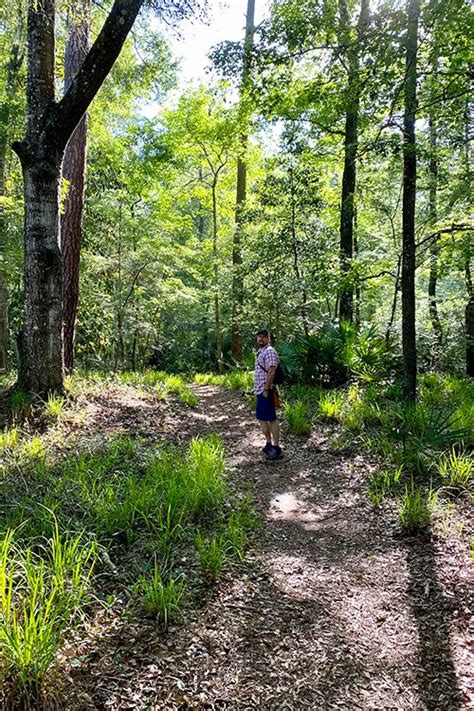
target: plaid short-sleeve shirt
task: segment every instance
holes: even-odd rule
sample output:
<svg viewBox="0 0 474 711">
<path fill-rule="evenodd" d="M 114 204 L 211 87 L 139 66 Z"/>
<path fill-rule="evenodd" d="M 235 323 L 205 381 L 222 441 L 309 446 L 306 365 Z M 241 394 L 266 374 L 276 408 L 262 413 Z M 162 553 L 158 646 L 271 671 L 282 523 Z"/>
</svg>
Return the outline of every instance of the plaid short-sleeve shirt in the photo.
<svg viewBox="0 0 474 711">
<path fill-rule="evenodd" d="M 258 395 L 262 393 L 265 389 L 267 378 L 267 372 L 270 367 L 279 365 L 279 358 L 277 352 L 270 344 L 258 350 L 256 357 L 254 373 L 254 393 Z"/>
</svg>

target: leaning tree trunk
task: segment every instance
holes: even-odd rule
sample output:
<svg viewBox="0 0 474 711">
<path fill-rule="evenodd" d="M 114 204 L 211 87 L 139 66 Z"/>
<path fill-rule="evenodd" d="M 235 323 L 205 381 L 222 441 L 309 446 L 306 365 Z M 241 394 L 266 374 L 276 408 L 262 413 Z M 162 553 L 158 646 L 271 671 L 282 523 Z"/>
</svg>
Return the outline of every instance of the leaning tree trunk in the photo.
<svg viewBox="0 0 474 711">
<path fill-rule="evenodd" d="M 354 245 L 354 197 L 356 185 L 356 163 L 358 144 L 358 128 L 360 97 L 360 77 L 359 56 L 360 50 L 358 46 L 362 39 L 369 17 L 369 0 L 362 0 L 358 25 L 358 34 L 356 42 L 351 38 L 351 24 L 346 0 L 339 0 L 340 28 L 340 44 L 346 47 L 346 54 L 348 66 L 348 92 L 344 138 L 344 165 L 342 183 L 340 214 L 340 256 L 342 285 L 339 306 L 339 318 L 353 322 L 353 294 L 354 290 L 350 276 Z"/>
<path fill-rule="evenodd" d="M 247 7 L 245 40 L 240 102 L 241 108 L 241 127 L 239 152 L 237 164 L 237 187 L 232 259 L 233 267 L 232 292 L 232 356 L 238 362 L 242 361 L 243 355 L 243 345 L 242 322 L 244 303 L 244 284 L 242 270 L 242 244 L 243 214 L 246 198 L 247 166 L 248 122 L 248 111 L 249 87 L 251 75 L 251 57 L 253 45 L 255 0 L 248 0 Z"/>
<path fill-rule="evenodd" d="M 62 173 L 63 180 L 67 181 L 67 192 L 63 214 L 61 220 L 61 242 L 63 254 L 64 302 L 63 313 L 64 331 L 64 363 L 67 374 L 72 371 L 74 359 L 76 318 L 79 292 L 79 274 L 86 161 L 87 127 L 87 114 L 85 114 L 76 128 L 67 145 L 63 161 Z M 87 55 L 90 30 L 90 0 L 80 0 L 71 3 L 68 16 L 69 35 L 65 53 L 65 90 L 67 91 Z"/>
<path fill-rule="evenodd" d="M 415 216 L 416 194 L 416 141 L 415 136 L 418 26 L 419 8 L 419 0 L 408 0 L 408 22 L 406 44 L 406 61 L 403 157 L 404 161 L 403 177 L 402 240 L 402 272 L 401 277 L 402 299 L 402 341 L 404 380 L 404 399 L 414 402 L 416 398 L 417 365 L 415 311 Z"/>
<path fill-rule="evenodd" d="M 55 11 L 55 0 L 29 0 L 28 15 L 27 133 L 24 140 L 13 144 L 14 149 L 20 157 L 24 179 L 25 214 L 24 321 L 19 343 L 20 360 L 18 386 L 41 396 L 63 389 L 64 371 L 63 336 L 63 285 L 59 222 L 59 189 L 61 165 L 66 144 L 114 64 L 144 0 L 116 0 L 106 19 L 103 27 L 77 75 L 60 101 L 55 101 L 54 45 L 55 39 L 54 25 Z"/>
</svg>

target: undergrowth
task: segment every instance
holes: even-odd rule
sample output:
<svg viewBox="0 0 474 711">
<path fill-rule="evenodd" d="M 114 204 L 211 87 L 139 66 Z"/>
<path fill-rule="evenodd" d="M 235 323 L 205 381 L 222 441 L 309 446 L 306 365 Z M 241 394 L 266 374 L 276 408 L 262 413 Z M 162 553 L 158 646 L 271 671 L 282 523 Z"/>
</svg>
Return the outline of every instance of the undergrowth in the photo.
<svg viewBox="0 0 474 711">
<path fill-rule="evenodd" d="M 116 587 L 128 589 L 129 614 L 152 616 L 164 630 L 172 619 L 179 618 L 194 598 L 192 591 L 200 579 L 215 580 L 224 568 L 242 561 L 254 522 L 246 499 L 238 500 L 230 487 L 225 474 L 225 450 L 221 439 L 215 435 L 193 439 L 186 447 L 170 444 L 152 446 L 146 441 L 124 435 L 113 436 L 101 444 L 61 451 L 46 436 L 31 434 L 16 425 L 0 433 L 0 610 L 0 670 L 4 683 L 25 697 L 34 698 L 46 684 L 59 650 L 85 606 L 92 598 L 104 604 Z M 208 557 L 196 547 L 196 541 L 218 541 L 223 553 L 220 563 L 211 544 Z M 49 414 L 61 416 L 62 407 L 54 405 Z M 117 614 L 125 614 L 127 609 L 118 607 Z M 171 386 L 182 387 L 177 379 Z"/>
</svg>

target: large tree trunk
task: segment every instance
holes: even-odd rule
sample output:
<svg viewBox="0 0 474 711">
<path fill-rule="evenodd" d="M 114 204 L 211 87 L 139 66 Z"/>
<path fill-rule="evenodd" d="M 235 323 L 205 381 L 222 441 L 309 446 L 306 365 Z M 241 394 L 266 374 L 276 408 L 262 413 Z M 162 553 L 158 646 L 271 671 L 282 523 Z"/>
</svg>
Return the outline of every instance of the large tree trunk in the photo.
<svg viewBox="0 0 474 711">
<path fill-rule="evenodd" d="M 401 277 L 402 299 L 402 340 L 404 379 L 404 396 L 406 400 L 414 402 L 416 398 L 417 364 L 415 310 L 415 218 L 416 192 L 416 141 L 415 136 L 418 26 L 419 10 L 419 0 L 408 0 L 408 22 L 406 44 L 406 63 L 403 155 L 404 159 L 403 182 L 402 249 L 402 272 Z"/>
<path fill-rule="evenodd" d="M 243 214 L 246 198 L 247 166 L 247 160 L 246 156 L 248 140 L 248 96 L 251 73 L 251 57 L 253 45 L 255 0 L 248 0 L 247 5 L 246 26 L 240 102 L 241 102 L 241 126 L 240 143 L 237 167 L 237 187 L 235 217 L 235 228 L 233 240 L 233 252 L 232 256 L 233 266 L 232 295 L 232 354 L 235 361 L 240 362 L 243 357 L 243 346 L 242 319 L 244 304 L 244 286 L 242 270 L 242 242 Z"/>
<path fill-rule="evenodd" d="M 440 358 L 443 340 L 443 333 L 437 306 L 436 291 L 438 275 L 438 264 L 439 244 L 438 240 L 434 240 L 430 250 L 430 268 L 428 288 L 429 306 L 430 317 L 432 325 L 436 338 L 436 360 Z M 430 148 L 430 157 L 429 170 L 430 174 L 429 203 L 430 222 L 433 229 L 435 229 L 437 220 L 437 186 L 438 170 L 437 147 L 437 132 L 435 119 L 432 113 L 429 122 Z"/>
<path fill-rule="evenodd" d="M 59 192 L 60 170 L 66 144 L 113 65 L 140 9 L 144 0 L 116 0 L 94 44 L 73 81 L 60 102 L 55 102 L 54 43 L 55 0 L 29 0 L 28 21 L 27 135 L 24 140 L 12 145 L 21 160 L 24 179 L 25 213 L 25 305 L 23 330 L 19 340 L 20 361 L 18 386 L 43 396 L 52 391 L 63 390 L 64 361 L 63 350 L 63 286 L 59 223 Z"/>
<path fill-rule="evenodd" d="M 44 118 L 54 99 L 54 79 L 55 9 L 53 0 L 38 0 L 29 4 L 28 13 L 27 143 L 27 149 L 20 152 L 24 182 L 25 216 L 24 267 L 25 292 L 24 321 L 22 333 L 19 340 L 20 352 L 19 383 L 20 387 L 44 396 L 50 391 L 61 390 L 63 386 L 62 339 L 62 266 L 59 239 L 59 205 L 58 201 L 61 155 L 51 136 L 42 132 Z"/>
<path fill-rule="evenodd" d="M 353 294 L 354 290 L 350 276 L 353 253 L 354 213 L 354 197 L 356 185 L 356 163 L 358 144 L 358 125 L 360 98 L 359 54 L 360 50 L 357 43 L 361 41 L 369 16 L 369 0 L 362 0 L 358 26 L 358 35 L 356 44 L 351 38 L 351 23 L 346 0 L 339 0 L 340 30 L 340 44 L 346 47 L 346 53 L 348 68 L 348 92 L 344 140 L 344 165 L 342 183 L 340 214 L 340 253 L 342 285 L 339 306 L 339 318 L 353 322 Z"/>
<path fill-rule="evenodd" d="M 65 204 L 61 222 L 61 240 L 63 255 L 64 281 L 64 361 L 66 373 L 73 371 L 76 317 L 79 292 L 79 273 L 86 162 L 87 122 L 87 114 L 85 114 L 76 128 L 67 145 L 63 161 L 62 174 L 63 178 L 68 184 Z M 90 0 L 80 0 L 70 4 L 68 17 L 69 35 L 65 53 L 65 90 L 67 91 L 87 55 L 90 29 Z"/>
</svg>

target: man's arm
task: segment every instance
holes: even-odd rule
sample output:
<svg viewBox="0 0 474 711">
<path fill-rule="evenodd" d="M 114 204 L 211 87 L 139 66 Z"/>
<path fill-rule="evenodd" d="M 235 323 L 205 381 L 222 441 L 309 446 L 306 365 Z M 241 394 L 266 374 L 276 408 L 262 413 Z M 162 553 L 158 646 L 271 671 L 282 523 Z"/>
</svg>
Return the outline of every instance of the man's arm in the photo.
<svg viewBox="0 0 474 711">
<path fill-rule="evenodd" d="M 267 374 L 266 387 L 265 385 L 264 395 L 267 396 L 270 389 L 273 383 L 274 375 L 276 370 L 276 366 L 270 366 L 268 369 Z"/>
</svg>

